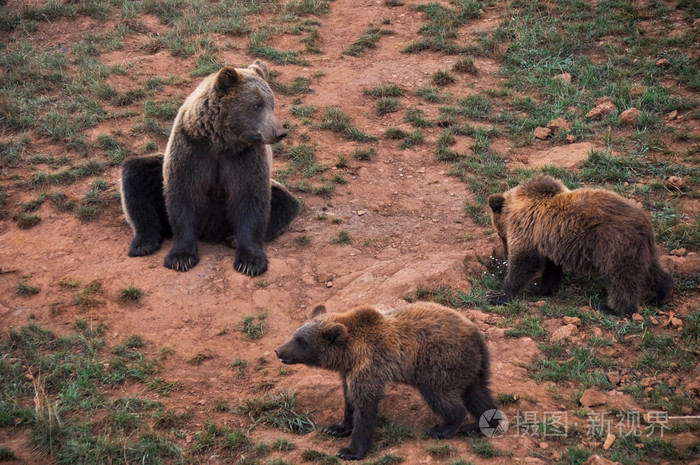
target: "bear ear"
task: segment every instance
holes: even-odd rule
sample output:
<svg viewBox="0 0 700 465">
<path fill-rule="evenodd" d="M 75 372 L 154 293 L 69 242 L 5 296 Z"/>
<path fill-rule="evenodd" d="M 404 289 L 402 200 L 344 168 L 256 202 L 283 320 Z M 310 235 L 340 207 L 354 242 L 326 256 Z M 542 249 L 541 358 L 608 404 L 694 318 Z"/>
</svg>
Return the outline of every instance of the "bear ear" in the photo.
<svg viewBox="0 0 700 465">
<path fill-rule="evenodd" d="M 267 66 L 265 62 L 256 59 L 255 63 L 251 64 L 248 68 L 256 72 L 262 79 L 267 80 L 269 75 L 269 71 Z"/>
<path fill-rule="evenodd" d="M 337 344 L 342 342 L 346 339 L 347 335 L 347 330 L 345 326 L 339 323 L 323 331 L 323 337 L 331 343 Z"/>
<path fill-rule="evenodd" d="M 320 304 L 319 304 L 312 309 L 311 318 L 313 318 L 319 315 L 324 314 L 326 313 L 326 309 L 324 305 Z"/>
<path fill-rule="evenodd" d="M 491 209 L 494 213 L 500 213 L 502 210 L 505 203 L 505 197 L 500 194 L 494 194 L 488 197 L 488 204 Z"/>
<path fill-rule="evenodd" d="M 239 82 L 240 78 L 236 69 L 230 66 L 226 66 L 219 71 L 216 77 L 216 87 L 221 90 L 226 90 L 234 86 Z"/>
</svg>

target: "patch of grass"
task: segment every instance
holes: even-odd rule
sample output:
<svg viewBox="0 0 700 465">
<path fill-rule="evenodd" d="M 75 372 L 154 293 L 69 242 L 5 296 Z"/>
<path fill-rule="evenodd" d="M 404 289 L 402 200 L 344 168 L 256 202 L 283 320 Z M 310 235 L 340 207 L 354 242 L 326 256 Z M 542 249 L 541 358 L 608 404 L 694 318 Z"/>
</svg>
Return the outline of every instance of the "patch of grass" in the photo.
<svg viewBox="0 0 700 465">
<path fill-rule="evenodd" d="M 470 57 L 465 57 L 458 60 L 453 66 L 453 71 L 462 74 L 468 74 L 474 76 L 478 74 L 478 70 L 472 58 Z"/>
<path fill-rule="evenodd" d="M 321 452 L 311 449 L 307 449 L 302 452 L 301 457 L 303 461 L 310 462 L 319 463 L 323 465 L 333 465 L 342 463 L 337 457 Z"/>
<path fill-rule="evenodd" d="M 394 454 L 387 454 L 382 456 L 364 463 L 367 465 L 391 465 L 400 463 L 404 462 L 405 459 L 401 456 Z"/>
<path fill-rule="evenodd" d="M 473 119 L 484 119 L 490 116 L 491 108 L 492 107 L 491 102 L 488 98 L 480 94 L 473 94 L 457 100 L 460 106 L 460 114 Z"/>
<path fill-rule="evenodd" d="M 279 81 L 271 74 L 272 78 L 268 79 L 271 88 L 276 92 L 283 95 L 291 96 L 312 93 L 313 91 L 310 86 L 311 82 L 311 79 L 301 76 L 295 77 L 290 84 L 285 84 Z"/>
<path fill-rule="evenodd" d="M 20 279 L 15 289 L 15 292 L 20 295 L 33 295 L 37 294 L 41 291 L 38 287 L 27 284 Z"/>
<path fill-rule="evenodd" d="M 136 287 L 132 286 L 128 286 L 120 291 L 120 298 L 123 302 L 132 303 L 137 303 L 145 293 L 142 290 Z"/>
<path fill-rule="evenodd" d="M 415 129 L 415 130 L 407 134 L 399 146 L 399 148 L 404 149 L 411 148 L 417 145 L 421 145 L 423 142 L 423 137 L 420 129 Z"/>
<path fill-rule="evenodd" d="M 13 450 L 8 447 L 2 446 L 0 448 L 0 461 L 13 461 L 18 459 L 16 455 Z"/>
<path fill-rule="evenodd" d="M 503 452 L 492 444 L 482 437 L 475 437 L 473 438 L 468 438 L 468 441 L 474 453 L 478 456 L 484 458 L 492 458 L 502 456 Z"/>
<path fill-rule="evenodd" d="M 263 323 L 267 316 L 267 312 L 264 312 L 257 315 L 257 317 L 252 316 L 245 316 L 243 319 L 241 331 L 246 334 L 247 339 L 255 340 L 260 339 L 264 334 L 264 330 Z M 255 322 L 256 318 L 257 318 L 257 323 Z"/>
<path fill-rule="evenodd" d="M 364 53 L 368 49 L 376 48 L 379 41 L 382 35 L 386 35 L 393 34 L 393 31 L 379 28 L 372 24 L 371 24 L 355 42 L 352 43 L 343 53 L 351 56 L 358 57 Z"/>
<path fill-rule="evenodd" d="M 359 148 L 354 151 L 352 155 L 353 158 L 359 161 L 370 161 L 376 153 L 376 147 L 370 147 L 365 149 Z"/>
<path fill-rule="evenodd" d="M 272 394 L 268 397 L 253 397 L 246 400 L 239 408 L 240 412 L 248 415 L 253 423 L 251 429 L 259 425 L 265 424 L 285 431 L 289 431 L 299 434 L 306 434 L 314 430 L 316 426 L 308 413 L 301 413 L 296 411 L 296 406 L 295 393 L 292 391 L 283 391 L 277 394 Z"/>
<path fill-rule="evenodd" d="M 316 112 L 316 108 L 312 105 L 293 105 L 290 111 L 292 115 L 301 118 L 309 118 Z"/>
<path fill-rule="evenodd" d="M 339 107 L 328 107 L 325 112 L 322 121 L 319 126 L 322 129 L 328 129 L 340 134 L 343 137 L 349 140 L 360 142 L 371 142 L 376 141 L 376 137 L 365 133 L 351 124 L 349 116 Z"/>
<path fill-rule="evenodd" d="M 435 458 L 442 459 L 448 457 L 456 452 L 456 448 L 450 444 L 442 441 L 438 441 L 429 446 L 427 450 L 430 455 Z"/>
<path fill-rule="evenodd" d="M 418 108 L 414 107 L 407 110 L 406 115 L 403 119 L 404 122 L 410 123 L 413 127 L 418 128 L 429 127 L 433 126 L 433 123 L 425 118 L 425 112 Z"/>
<path fill-rule="evenodd" d="M 385 97 L 386 98 L 380 98 L 376 103 L 377 114 L 380 116 L 387 115 L 385 114 L 396 112 L 399 110 L 400 103 L 397 99 Z"/>
<path fill-rule="evenodd" d="M 458 28 L 463 25 L 469 20 L 481 17 L 481 2 L 470 0 L 463 0 L 455 3 L 457 8 L 448 8 L 436 2 L 416 5 L 415 9 L 424 13 L 427 20 L 418 31 L 424 37 L 411 43 L 402 50 L 405 53 L 417 53 L 430 50 L 450 54 L 457 54 L 464 51 L 463 47 L 457 45 L 453 42 L 458 36 Z"/>
<path fill-rule="evenodd" d="M 399 97 L 403 96 L 405 92 L 402 87 L 397 84 L 389 83 L 391 84 L 383 84 L 376 86 L 372 88 L 365 88 L 363 91 L 364 95 L 370 96 L 377 99 L 382 98 Z"/>
<path fill-rule="evenodd" d="M 431 103 L 442 103 L 449 97 L 445 94 L 440 92 L 438 88 L 431 86 L 424 86 L 419 88 L 414 91 L 414 95 L 425 100 L 426 102 Z"/>
<path fill-rule="evenodd" d="M 65 212 L 70 212 L 75 211 L 76 207 L 75 203 L 68 198 L 63 192 L 57 192 L 50 195 L 49 197 L 52 203 L 58 211 Z"/>
<path fill-rule="evenodd" d="M 262 27 L 251 33 L 248 38 L 248 52 L 252 55 L 274 63 L 280 65 L 289 65 L 291 64 L 305 66 L 309 65 L 309 61 L 300 58 L 301 52 L 290 50 L 280 50 L 267 45 L 267 41 L 272 37 L 273 33 L 270 27 Z"/>
<path fill-rule="evenodd" d="M 100 281 L 92 281 L 81 289 L 76 296 L 73 302 L 74 305 L 83 308 L 91 308 L 103 305 L 105 305 L 105 301 L 99 297 L 103 294 L 102 285 Z"/>
<path fill-rule="evenodd" d="M 452 74 L 447 71 L 439 70 L 432 74 L 431 79 L 434 84 L 440 86 L 446 86 L 455 82 L 456 82 L 456 77 Z"/>
<path fill-rule="evenodd" d="M 343 230 L 341 230 L 338 234 L 337 238 L 333 240 L 333 242 L 339 244 L 343 245 L 347 245 L 351 243 L 352 241 L 350 235 L 347 231 Z"/>
<path fill-rule="evenodd" d="M 41 218 L 36 214 L 17 213 L 12 217 L 17 223 L 18 229 L 29 229 L 37 225 L 41 222 Z"/>
<path fill-rule="evenodd" d="M 405 138 L 408 134 L 407 132 L 396 127 L 390 127 L 385 130 L 384 134 L 384 138 L 392 140 L 400 140 Z"/>
</svg>

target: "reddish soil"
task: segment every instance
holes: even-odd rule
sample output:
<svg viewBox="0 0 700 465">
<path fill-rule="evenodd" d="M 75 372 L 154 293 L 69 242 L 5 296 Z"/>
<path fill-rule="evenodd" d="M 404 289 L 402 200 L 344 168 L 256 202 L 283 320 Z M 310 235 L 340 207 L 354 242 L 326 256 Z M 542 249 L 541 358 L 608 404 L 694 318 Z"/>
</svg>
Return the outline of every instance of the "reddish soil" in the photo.
<svg viewBox="0 0 700 465">
<path fill-rule="evenodd" d="M 11 219 L 0 221 L 0 329 L 23 324 L 30 318 L 61 333 L 70 332 L 76 317 L 108 325 L 108 346 L 136 333 L 149 341 L 145 351 L 155 356 L 163 346 L 173 349 L 158 377 L 182 382 L 184 387 L 163 398 L 141 385 L 126 385 L 123 392 L 154 398 L 179 411 L 190 409 L 195 413 L 194 425 L 202 425 L 207 419 L 236 428 L 248 428 L 252 422 L 245 415 L 215 411 L 217 399 L 226 399 L 232 407 L 252 396 L 263 382 L 274 386 L 273 390 L 295 389 L 299 411 L 312 411 L 314 420 L 322 426 L 339 419 L 342 414 L 342 393 L 336 374 L 299 366 L 284 376 L 272 350 L 306 320 L 313 306 L 322 302 L 331 311 L 341 311 L 360 303 L 373 303 L 383 310 L 400 305 L 421 286 L 433 288 L 438 285 L 468 292 L 471 278 L 487 271 L 478 259 L 487 259 L 500 244 L 485 227 L 476 225 L 463 208 L 472 195 L 460 180 L 447 174 L 448 165 L 436 161 L 433 152 L 439 128 L 424 129 L 425 144 L 412 150 L 398 150 L 398 142 L 378 138 L 377 153 L 369 163 L 351 160 L 349 168 L 333 168 L 328 177 L 343 173 L 350 181 L 328 199 L 309 194 L 298 194 L 305 207 L 288 232 L 266 246 L 270 270 L 254 280 L 232 270 L 234 250 L 222 245 L 200 244 L 200 263 L 188 273 L 177 273 L 162 266 L 171 242 L 152 256 L 131 259 L 125 255 L 133 235 L 116 202 L 94 222 L 81 222 L 74 214 L 58 212 L 47 203 L 40 208 L 41 224 L 21 231 Z M 299 75 L 311 78 L 314 92 L 303 97 L 303 103 L 320 109 L 339 104 L 361 130 L 379 136 L 391 125 L 409 129 L 402 112 L 376 117 L 373 98 L 363 96 L 362 89 L 392 81 L 410 90 L 429 84 L 430 75 L 438 69 L 450 69 L 457 58 L 436 53 L 404 54 L 396 53 L 414 39 L 425 17 L 410 8 L 388 8 L 378 1 L 333 1 L 331 13 L 321 17 L 322 54 L 305 56 L 310 66 L 273 66 L 284 83 Z M 526 365 L 536 360 L 540 350 L 531 338 L 505 338 L 500 316 L 469 309 L 463 310 L 487 336 L 492 356 L 492 386 L 494 393 L 510 393 L 527 398 L 503 408 L 513 422 L 517 411 L 574 411 L 576 406 L 553 395 L 548 382 L 538 384 L 527 375 Z M 127 39 L 122 49 L 99 57 L 107 64 L 131 64 L 130 75 L 109 77 L 109 83 L 120 92 L 152 76 L 184 73 L 193 67 L 193 60 L 173 57 L 168 51 L 144 48 L 161 26 L 157 17 L 139 17 L 143 30 Z M 436 420 L 413 389 L 392 386 L 381 406 L 382 415 L 414 428 L 419 437 L 381 452 L 402 454 L 407 463 L 444 463 L 425 451 L 432 442 L 421 435 Z M 547 463 L 559 458 L 566 448 L 560 442 L 509 435 L 489 441 L 512 454 L 487 460 L 476 456 L 462 436 L 448 440 L 461 456 L 476 463 Z M 56 43 L 70 44 L 79 37 L 102 30 L 106 24 L 89 18 L 39 23 L 39 30 L 29 38 L 38 47 Z M 286 144 L 299 143 L 300 133 L 311 133 L 319 164 L 334 166 L 339 153 L 349 157 L 360 144 L 347 141 L 328 131 L 300 127 Z M 487 58 L 476 58 L 478 77 L 463 75 L 448 90 L 459 97 L 498 86 L 497 61 Z M 255 440 L 287 437 L 299 447 L 287 457 L 300 462 L 299 452 L 311 448 L 333 454 L 346 440 L 329 441 L 314 434 L 301 437 L 258 426 L 250 434 Z M 378 46 L 357 58 L 340 55 L 371 23 L 390 17 L 393 34 L 382 38 Z M 59 286 L 60 281 L 101 282 L 105 304 L 83 310 L 71 304 L 77 290 Z M 553 146 L 547 141 L 516 151 L 508 140 L 499 140 L 493 147 L 513 159 L 513 169 L 530 156 L 538 166 Z M 246 38 L 221 37 L 216 43 L 233 43 L 218 56 L 221 61 L 238 65 L 252 62 L 256 58 L 246 54 Z M 240 330 L 243 317 L 267 312 L 264 337 L 250 341 Z M 135 119 L 108 120 L 86 135 L 92 141 L 100 134 L 128 133 Z M 459 31 L 463 37 L 497 26 L 498 12 L 487 10 L 482 18 Z M 146 292 L 136 305 L 120 303 L 119 292 L 130 284 Z M 698 308 L 697 293 L 691 301 L 676 296 L 671 304 L 682 317 Z M 183 99 L 200 81 L 194 77 L 186 86 L 166 86 L 168 97 Z M 282 120 L 294 120 L 289 113 L 294 97 L 277 96 L 277 113 Z M 41 291 L 27 298 L 14 292 L 20 277 Z M 241 379 L 228 365 L 237 358 L 249 361 L 246 377 Z M 139 150 L 151 137 L 131 136 L 123 138 L 129 149 Z M 10 204 L 26 201 L 37 194 L 11 190 Z M 36 140 L 32 149 L 61 156 L 51 144 Z M 204 350 L 215 356 L 196 366 L 186 362 Z M 12 448 L 26 440 L 25 433 L 0 438 Z M 694 255 L 673 259 L 679 268 L 698 265 Z M 285 36 L 274 46 L 300 48 L 294 36 Z M 119 170 L 113 167 L 104 174 L 105 180 L 118 186 Z M 350 233 L 350 245 L 334 243 L 341 229 Z M 628 395 L 619 395 L 621 405 L 642 410 Z M 44 459 L 20 450 L 24 462 L 42 463 Z M 560 386 L 566 400 L 571 398 L 576 386 Z M 406 109 L 419 101 L 411 96 L 401 100 Z M 200 460 L 207 463 L 221 463 L 214 455 Z M 267 362 L 263 370 L 254 369 L 261 357 Z M 286 161 L 277 159 L 275 167 L 281 169 Z M 165 137 L 158 140 L 160 151 L 165 147 Z M 84 193 L 84 184 L 70 188 Z M 536 451 L 542 459 L 529 456 Z"/>
</svg>

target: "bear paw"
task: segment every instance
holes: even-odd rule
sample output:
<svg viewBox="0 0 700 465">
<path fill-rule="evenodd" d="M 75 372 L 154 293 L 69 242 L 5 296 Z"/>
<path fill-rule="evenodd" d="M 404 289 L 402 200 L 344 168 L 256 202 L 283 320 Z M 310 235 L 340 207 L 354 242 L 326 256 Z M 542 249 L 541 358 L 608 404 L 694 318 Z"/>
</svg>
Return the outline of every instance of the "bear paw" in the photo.
<svg viewBox="0 0 700 465">
<path fill-rule="evenodd" d="M 360 454 L 356 452 L 349 448 L 341 448 L 336 454 L 336 456 L 344 460 L 359 460 L 363 458 L 365 454 Z"/>
<path fill-rule="evenodd" d="M 148 239 L 134 238 L 131 244 L 129 249 L 128 256 L 133 257 L 149 255 L 160 249 L 161 245 L 161 240 L 157 239 Z"/>
<path fill-rule="evenodd" d="M 332 424 L 325 428 L 324 433 L 330 436 L 337 437 L 337 438 L 349 436 L 352 432 L 352 427 L 346 425 L 341 423 L 342 424 Z"/>
<path fill-rule="evenodd" d="M 234 264 L 234 269 L 239 272 L 251 277 L 257 276 L 267 271 L 268 261 L 263 251 L 259 249 L 257 250 L 241 248 L 240 245 L 236 253 L 236 258 Z"/>
<path fill-rule="evenodd" d="M 459 427 L 459 425 L 447 425 L 440 424 L 432 426 L 428 433 L 429 436 L 434 438 L 441 439 L 446 438 L 454 434 Z"/>
<path fill-rule="evenodd" d="M 197 265 L 199 259 L 197 255 L 186 253 L 169 253 L 165 258 L 164 262 L 164 266 L 171 269 L 182 272 L 188 271 L 192 268 Z"/>
<path fill-rule="evenodd" d="M 489 291 L 487 294 L 487 298 L 488 302 L 492 305 L 504 305 L 508 303 L 510 299 L 507 298 L 506 294 L 500 291 Z"/>
</svg>

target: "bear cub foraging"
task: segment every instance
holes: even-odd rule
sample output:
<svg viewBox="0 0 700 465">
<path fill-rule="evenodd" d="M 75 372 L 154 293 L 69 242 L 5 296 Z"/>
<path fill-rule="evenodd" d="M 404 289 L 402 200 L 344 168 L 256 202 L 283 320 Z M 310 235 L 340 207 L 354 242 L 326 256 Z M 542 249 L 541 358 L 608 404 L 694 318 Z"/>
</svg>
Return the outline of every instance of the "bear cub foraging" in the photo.
<svg viewBox="0 0 700 465">
<path fill-rule="evenodd" d="M 121 179 L 122 205 L 127 220 L 134 230 L 134 237 L 129 250 L 129 256 L 149 255 L 159 249 L 164 238 L 174 235 L 174 243 L 164 262 L 166 267 L 179 271 L 187 271 L 199 262 L 197 243 L 199 239 L 216 242 L 236 240 L 235 270 L 254 277 L 267 270 L 268 261 L 263 249 L 263 242 L 274 239 L 286 229 L 299 212 L 299 201 L 271 178 L 272 154 L 270 146 L 285 137 L 286 132 L 274 115 L 274 97 L 267 83 L 268 69 L 263 62 L 257 61 L 244 70 L 227 66 L 204 79 L 186 100 L 178 111 L 164 154 L 130 159 L 123 163 Z"/>
<path fill-rule="evenodd" d="M 445 438 L 458 431 L 469 432 L 478 429 L 478 423 L 462 425 L 468 411 L 478 421 L 483 413 L 496 407 L 489 389 L 489 358 L 487 347 L 475 325 L 457 312 L 437 304 L 421 302 L 383 314 L 371 306 L 361 306 L 344 313 L 327 314 L 324 306 L 317 306 L 312 313 L 312 319 L 297 330 L 291 340 L 276 348 L 275 352 L 284 364 L 301 364 L 337 371 L 341 376 L 345 402 L 344 420 L 340 423 L 327 426 L 325 433 L 338 437 L 351 436 L 350 446 L 338 451 L 337 456 L 346 460 L 362 459 L 372 445 L 378 416 L 378 408 L 388 383 L 393 382 L 408 384 L 417 388 L 426 402 L 443 422 L 430 428 L 429 435 L 436 438 Z"/>
<path fill-rule="evenodd" d="M 504 304 L 515 298 L 522 289 L 540 275 L 539 295 L 547 295 L 556 291 L 561 283 L 563 270 L 585 273 L 597 273 L 603 275 L 608 293 L 607 304 L 601 304 L 602 311 L 619 315 L 627 315 L 637 311 L 641 298 L 650 296 L 656 305 L 662 304 L 673 290 L 672 276 L 660 266 L 651 220 L 646 212 L 629 201 L 610 191 L 584 188 L 570 191 L 560 181 L 548 176 L 540 176 L 503 193 L 491 195 L 488 200 L 494 228 L 502 240 L 508 257 L 507 272 L 502 292 L 491 292 L 488 298 L 492 304 Z"/>
</svg>

